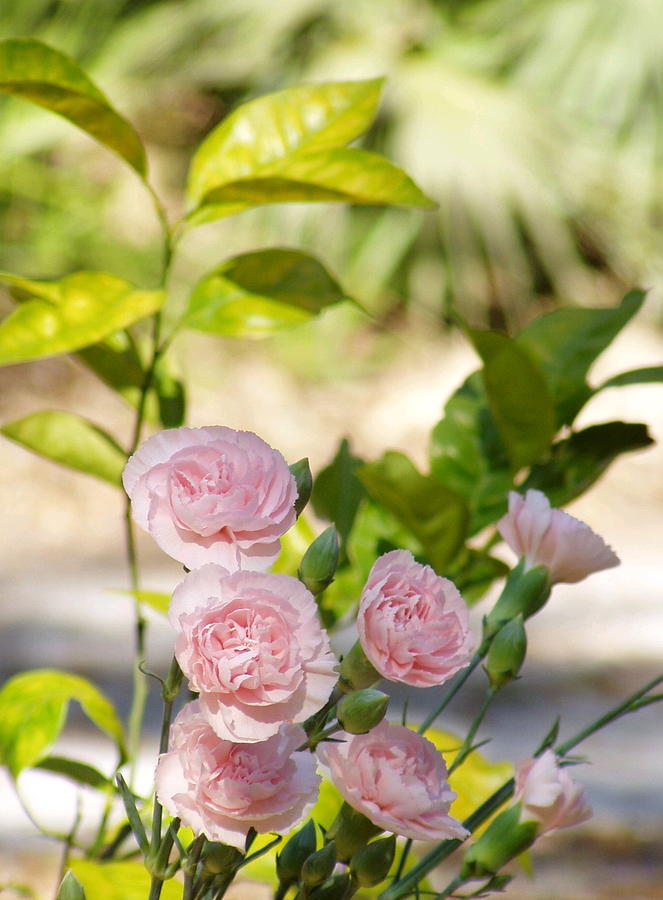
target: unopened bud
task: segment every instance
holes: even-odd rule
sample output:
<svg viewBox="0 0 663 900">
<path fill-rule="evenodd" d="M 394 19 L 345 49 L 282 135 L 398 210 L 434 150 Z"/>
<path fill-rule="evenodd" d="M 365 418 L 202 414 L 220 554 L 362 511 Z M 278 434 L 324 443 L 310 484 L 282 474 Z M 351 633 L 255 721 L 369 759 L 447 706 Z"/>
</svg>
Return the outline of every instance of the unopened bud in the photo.
<svg viewBox="0 0 663 900">
<path fill-rule="evenodd" d="M 492 640 L 486 660 L 485 666 L 492 688 L 498 688 L 517 677 L 525 657 L 527 648 L 527 638 L 522 615 L 518 615 L 500 629 Z"/>
<path fill-rule="evenodd" d="M 314 596 L 320 594 L 333 580 L 339 557 L 339 542 L 335 526 L 331 525 L 310 545 L 303 557 L 298 572 L 298 577 Z"/>
<path fill-rule="evenodd" d="M 352 857 L 350 863 L 350 869 L 352 877 L 361 887 L 372 887 L 383 881 L 387 876 L 393 862 L 396 846 L 396 838 L 394 834 L 386 838 L 379 839 L 358 850 Z"/>
<path fill-rule="evenodd" d="M 495 875 L 505 864 L 528 848 L 536 838 L 539 824 L 535 822 L 520 822 L 521 808 L 519 803 L 507 808 L 494 819 L 486 830 L 468 850 L 464 857 L 459 876 L 466 880 Z"/>
<path fill-rule="evenodd" d="M 550 574 L 547 568 L 541 566 L 525 569 L 525 561 L 521 560 L 509 575 L 503 590 L 494 607 L 484 621 L 484 639 L 491 638 L 499 631 L 502 626 L 520 614 L 525 620 L 539 610 L 546 602 L 550 594 L 551 587 L 550 580 Z"/>
<path fill-rule="evenodd" d="M 314 887 L 319 885 L 326 881 L 331 875 L 333 871 L 337 860 L 335 841 L 331 841 L 320 850 L 313 852 L 305 861 L 301 870 L 301 881 L 308 887 Z"/>
<path fill-rule="evenodd" d="M 242 858 L 242 854 L 234 847 L 214 842 L 208 842 L 205 846 L 202 856 L 202 861 L 205 872 L 211 875 L 225 874 L 237 865 Z"/>
<path fill-rule="evenodd" d="M 74 874 L 69 870 L 65 875 L 59 887 L 56 900 L 86 900 L 86 896 L 83 887 Z"/>
<path fill-rule="evenodd" d="M 381 722 L 384 717 L 389 701 L 388 695 L 376 689 L 366 688 L 344 696 L 337 705 L 337 718 L 343 729 L 350 734 L 365 734 Z"/>
<path fill-rule="evenodd" d="M 379 681 L 381 677 L 366 656 L 358 640 L 343 659 L 340 665 L 339 672 L 340 677 L 338 686 L 344 693 L 349 693 L 369 687 Z"/>
<path fill-rule="evenodd" d="M 337 875 L 327 884 L 318 887 L 308 894 L 309 900 L 344 900 L 348 894 L 348 889 L 350 885 L 350 878 L 348 874 L 343 873 Z"/>
<path fill-rule="evenodd" d="M 357 850 L 364 846 L 374 837 L 382 833 L 384 829 L 376 825 L 360 812 L 352 808 L 348 803 L 344 802 L 335 819 L 327 833 L 327 837 L 333 838 L 336 845 L 336 851 L 337 859 L 341 862 L 347 862 Z"/>
<path fill-rule="evenodd" d="M 295 479 L 298 495 L 294 505 L 297 516 L 299 516 L 307 504 L 311 496 L 313 481 L 308 458 L 304 458 L 289 466 L 290 471 Z"/>
<path fill-rule="evenodd" d="M 276 858 L 276 868 L 279 881 L 286 884 L 291 884 L 299 881 L 302 867 L 307 858 L 316 851 L 316 832 L 314 822 L 310 820 L 290 838 Z"/>
</svg>

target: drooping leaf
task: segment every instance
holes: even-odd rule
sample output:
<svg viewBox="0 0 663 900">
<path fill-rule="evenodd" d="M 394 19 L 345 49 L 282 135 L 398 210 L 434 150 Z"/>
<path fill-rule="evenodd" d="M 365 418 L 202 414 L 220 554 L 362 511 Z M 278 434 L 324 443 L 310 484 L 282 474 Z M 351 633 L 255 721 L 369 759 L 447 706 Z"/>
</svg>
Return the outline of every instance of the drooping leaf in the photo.
<svg viewBox="0 0 663 900">
<path fill-rule="evenodd" d="M 268 335 L 281 328 L 306 321 L 326 307 L 347 299 L 341 288 L 317 259 L 299 251 L 277 248 L 243 254 L 229 260 L 203 278 L 193 289 L 183 321 L 187 327 L 224 336 L 243 337 L 260 337 Z"/>
<path fill-rule="evenodd" d="M 111 786 L 112 782 L 94 767 L 76 760 L 55 756 L 48 756 L 37 763 L 36 768 L 63 776 L 81 785 L 102 789 Z"/>
<path fill-rule="evenodd" d="M 503 440 L 514 472 L 540 459 L 547 451 L 556 430 L 554 405 L 544 376 L 527 354 L 515 341 L 504 335 L 493 332 L 468 329 L 469 336 L 484 364 L 482 372 L 488 402 L 497 427 Z"/>
<path fill-rule="evenodd" d="M 638 384 L 647 384 L 663 382 L 663 366 L 650 366 L 624 372 L 609 378 L 593 391 L 596 393 L 606 388 L 627 386 Z"/>
<path fill-rule="evenodd" d="M 361 81 L 333 82 L 293 87 L 255 99 L 239 107 L 208 135 L 194 155 L 188 181 L 188 192 L 194 203 L 199 203 L 214 188 L 248 178 L 297 154 L 321 151 L 344 146 L 366 130 L 375 116 L 383 82 L 381 78 Z"/>
<path fill-rule="evenodd" d="M 14 38 L 0 42 L 0 91 L 22 98 L 47 109 L 67 119 L 128 162 L 144 178 L 147 168 L 145 151 L 139 136 L 129 122 L 117 113 L 103 94 L 76 63 L 61 52 L 38 41 L 26 38 Z"/>
<path fill-rule="evenodd" d="M 589 488 L 618 456 L 624 453 L 646 448 L 653 443 L 645 424 L 614 421 L 595 425 L 575 433 L 553 446 L 550 459 L 546 464 L 533 467 L 530 474 L 521 487 L 522 492 L 532 487 L 544 491 L 553 506 L 564 506 Z"/>
<path fill-rule="evenodd" d="M 0 432 L 22 446 L 46 458 L 72 469 L 94 476 L 117 486 L 121 486 L 121 474 L 126 462 L 126 455 L 112 437 L 92 423 L 72 413 L 46 409 L 0 427 Z"/>
<path fill-rule="evenodd" d="M 586 382 L 586 376 L 592 364 L 642 306 L 645 294 L 638 289 L 626 294 L 618 307 L 594 309 L 586 308 L 568 308 L 557 310 L 534 320 L 517 336 L 516 341 L 536 363 L 544 375 L 551 395 L 555 403 L 557 425 L 570 424 L 592 393 Z"/>
<path fill-rule="evenodd" d="M 362 482 L 357 476 L 357 471 L 364 463 L 361 459 L 352 455 L 348 439 L 342 438 L 336 456 L 329 465 L 319 473 L 315 479 L 311 500 L 314 510 L 318 516 L 335 524 L 343 546 L 347 542 L 356 515 L 365 492 Z"/>
<path fill-rule="evenodd" d="M 62 730 L 69 702 L 76 699 L 88 718 L 114 741 L 123 760 L 125 753 L 123 729 L 112 704 L 95 686 L 82 677 L 58 670 L 43 669 L 25 672 L 15 676 L 5 683 L 0 691 L 0 762 L 8 767 L 14 778 L 25 768 L 34 765 L 43 759 Z"/>
<path fill-rule="evenodd" d="M 166 297 L 161 291 L 139 290 L 128 282 L 108 273 L 82 271 L 55 282 L 39 282 L 0 272 L 0 281 L 20 290 L 30 298 L 20 304 L 0 325 L 0 365 L 12 364 L 72 351 L 97 343 L 109 335 L 157 311 Z"/>
<path fill-rule="evenodd" d="M 56 896 L 56 900 L 86 900 L 85 892 L 82 886 L 72 871 L 68 871 L 65 875 L 60 885 Z"/>
<path fill-rule="evenodd" d="M 92 372 L 133 406 L 137 405 L 145 378 L 145 374 L 141 360 L 136 347 L 129 333 L 125 331 L 119 331 L 108 336 L 99 343 L 80 349 L 76 355 Z"/>
<path fill-rule="evenodd" d="M 183 381 L 175 376 L 171 369 L 170 361 L 167 356 L 161 356 L 155 367 L 153 377 L 153 389 L 157 398 L 160 422 L 164 428 L 178 428 L 184 423 L 186 412 L 186 393 Z"/>
<path fill-rule="evenodd" d="M 421 475 L 406 455 L 390 450 L 379 460 L 363 467 L 358 471 L 358 475 L 372 499 L 382 505 L 410 530 L 421 544 L 433 567 L 441 573 L 457 553 L 464 541 L 469 519 L 467 505 L 461 495 L 451 490 L 432 477 Z"/>
<path fill-rule="evenodd" d="M 144 865 L 138 862 L 115 862 L 105 863 L 91 860 L 77 859 L 72 861 L 71 868 L 85 890 L 86 896 L 90 900 L 144 900 L 150 893 L 150 876 Z M 183 885 L 176 880 L 167 880 L 163 885 L 160 897 L 164 900 L 182 900 Z"/>
</svg>

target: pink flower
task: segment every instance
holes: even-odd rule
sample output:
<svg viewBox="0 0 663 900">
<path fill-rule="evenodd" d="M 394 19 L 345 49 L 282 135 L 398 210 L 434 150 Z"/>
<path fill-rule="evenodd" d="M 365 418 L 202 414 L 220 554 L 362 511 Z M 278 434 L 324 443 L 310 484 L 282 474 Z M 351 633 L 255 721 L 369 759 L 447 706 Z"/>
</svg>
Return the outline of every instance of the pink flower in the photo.
<svg viewBox="0 0 663 900">
<path fill-rule="evenodd" d="M 192 689 L 200 693 L 200 711 L 219 737 L 225 740 L 250 742 L 264 740 L 277 732 L 282 723 L 302 722 L 325 704 L 337 681 L 336 659 L 330 649 L 328 638 L 319 621 L 317 607 L 312 595 L 298 580 L 287 575 L 242 571 L 230 574 L 222 567 L 210 564 L 189 573 L 174 592 L 168 617 L 176 630 L 175 654 Z"/>
<path fill-rule="evenodd" d="M 168 554 L 191 569 L 213 561 L 233 570 L 240 568 L 267 569 L 279 553 L 281 537 L 295 522 L 296 482 L 281 454 L 252 432 L 239 432 L 219 425 L 194 429 L 185 427 L 163 431 L 148 439 L 128 461 L 123 474 L 124 487 L 131 500 L 133 517 L 139 526 L 150 533 L 158 545 Z"/>
<path fill-rule="evenodd" d="M 549 569 L 552 584 L 561 582 L 572 583 L 578 582 L 594 572 L 619 565 L 619 559 L 609 546 L 584 523 L 557 508 L 551 508 L 549 501 L 541 491 L 529 489 L 524 497 L 515 492 L 509 492 L 509 512 L 496 523 L 501 536 L 514 552 L 525 558 L 526 568 L 543 566 Z"/>
<path fill-rule="evenodd" d="M 451 838 L 465 838 L 468 833 L 459 822 L 447 814 L 456 795 L 448 785 L 446 767 L 442 756 L 430 741 L 407 728 L 383 722 L 367 734 L 353 736 L 343 733 L 334 736 L 345 739 L 343 743 L 326 742 L 318 746 L 318 753 L 322 762 L 329 767 L 333 782 L 347 802 L 381 828 L 413 839 L 429 841 Z"/>
<path fill-rule="evenodd" d="M 285 724 L 277 734 L 266 741 L 254 744 L 238 744 L 219 739 L 201 714 L 199 702 L 192 702 L 183 708 L 172 725 L 170 734 L 171 750 L 159 757 L 156 773 L 156 791 L 158 799 L 171 815 L 180 817 L 184 825 L 214 841 L 219 841 L 243 849 L 247 833 L 252 826 L 259 833 L 271 832 L 286 833 L 304 817 L 316 802 L 320 781 L 314 757 L 309 751 L 294 752 L 307 738 L 302 727 Z"/>
<path fill-rule="evenodd" d="M 452 581 L 437 575 L 431 567 L 417 563 L 407 550 L 395 550 L 382 555 L 372 567 L 361 597 L 357 622 L 361 646 L 373 666 L 384 678 L 418 687 L 425 687 L 441 684 L 470 662 L 474 642 L 468 628 L 468 609 Z"/>
<path fill-rule="evenodd" d="M 521 821 L 535 821 L 540 823 L 539 833 L 544 833 L 559 828 L 569 827 L 586 821 L 592 814 L 591 809 L 587 806 L 582 788 L 572 780 L 565 770 L 559 767 L 556 756 L 549 748 L 541 756 L 520 761 L 517 766 L 515 775 L 516 785 L 514 800 L 522 804 Z"/>
</svg>

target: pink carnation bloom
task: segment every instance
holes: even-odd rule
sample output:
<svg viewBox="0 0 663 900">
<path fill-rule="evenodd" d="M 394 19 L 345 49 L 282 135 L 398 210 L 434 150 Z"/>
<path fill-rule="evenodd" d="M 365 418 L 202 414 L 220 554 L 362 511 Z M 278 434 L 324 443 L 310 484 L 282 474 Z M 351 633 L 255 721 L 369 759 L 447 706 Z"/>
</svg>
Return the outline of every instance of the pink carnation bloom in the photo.
<svg viewBox="0 0 663 900">
<path fill-rule="evenodd" d="M 562 582 L 571 583 L 578 582 L 594 572 L 619 565 L 619 559 L 609 546 L 584 523 L 559 509 L 552 508 L 546 496 L 540 491 L 531 489 L 523 496 L 515 492 L 509 492 L 509 512 L 497 522 L 498 530 L 505 541 L 518 556 L 525 558 L 526 567 L 543 566 L 550 570 L 551 584 Z"/>
<path fill-rule="evenodd" d="M 191 569 L 213 561 L 233 570 L 240 568 L 266 570 L 280 552 L 280 538 L 295 522 L 296 482 L 281 454 L 252 432 L 239 432 L 219 425 L 194 429 L 185 427 L 163 431 L 148 439 L 128 461 L 123 474 L 124 487 L 131 500 L 133 517 L 139 526 L 150 533 L 156 542 L 166 553 Z"/>
<path fill-rule="evenodd" d="M 210 564 L 189 573 L 174 592 L 168 617 L 176 630 L 175 655 L 193 690 L 199 692 L 201 712 L 218 736 L 226 740 L 243 742 L 262 741 L 276 733 L 282 723 L 302 722 L 325 704 L 337 681 L 336 659 L 331 651 L 328 638 L 319 621 L 317 606 L 312 595 L 298 580 L 287 575 L 242 571 L 230 574 L 222 567 Z"/>
<path fill-rule="evenodd" d="M 514 800 L 522 804 L 521 821 L 535 821 L 540 823 L 539 834 L 579 824 L 590 818 L 593 810 L 586 804 L 582 788 L 572 780 L 565 770 L 559 767 L 556 756 L 549 748 L 541 756 L 520 761 L 516 767 Z"/>
<path fill-rule="evenodd" d="M 201 714 L 198 702 L 191 702 L 178 714 L 170 730 L 171 749 L 159 758 L 156 773 L 156 792 L 159 800 L 172 816 L 177 816 L 197 834 L 205 834 L 207 838 L 243 849 L 247 833 L 252 826 L 258 833 L 273 832 L 284 834 L 300 822 L 316 802 L 320 781 L 314 757 L 309 751 L 296 752 L 296 748 L 306 741 L 306 734 L 300 726 L 284 725 L 277 734 L 266 741 L 254 744 L 238 744 L 219 739 Z"/>
<path fill-rule="evenodd" d="M 443 683 L 470 662 L 475 641 L 469 631 L 467 606 L 453 583 L 437 575 L 431 567 L 417 563 L 409 551 L 395 550 L 382 555 L 373 566 L 361 596 L 357 624 L 361 646 L 373 666 L 384 678 L 418 687 L 427 687 Z"/>
<path fill-rule="evenodd" d="M 382 722 L 369 733 L 361 735 L 338 734 L 344 743 L 325 742 L 317 747 L 321 761 L 329 767 L 332 780 L 348 804 L 365 815 L 376 825 L 388 831 L 417 840 L 433 841 L 451 838 L 464 839 L 468 833 L 459 822 L 448 814 L 450 806 L 456 796 L 447 783 L 447 770 L 442 756 L 430 741 L 405 727 Z"/>
</svg>

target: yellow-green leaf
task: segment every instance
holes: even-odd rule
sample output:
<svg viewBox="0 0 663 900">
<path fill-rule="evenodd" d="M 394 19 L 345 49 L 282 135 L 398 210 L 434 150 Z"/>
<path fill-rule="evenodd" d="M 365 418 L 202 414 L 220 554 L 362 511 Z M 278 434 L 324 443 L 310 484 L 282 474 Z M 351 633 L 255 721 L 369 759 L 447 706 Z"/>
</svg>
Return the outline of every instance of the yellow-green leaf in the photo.
<svg viewBox="0 0 663 900">
<path fill-rule="evenodd" d="M 117 862 L 105 863 L 87 860 L 72 860 L 71 870 L 84 888 L 86 896 L 90 900 L 146 900 L 150 892 L 150 875 L 142 864 L 134 862 Z M 162 900 L 182 900 L 183 885 L 175 880 L 164 881 L 160 896 Z"/>
<path fill-rule="evenodd" d="M 171 595 L 169 594 L 155 591 L 143 590 L 134 591 L 121 589 L 112 589 L 112 593 L 120 594 L 133 597 L 140 603 L 145 604 L 163 614 L 167 614 L 171 599 Z"/>
<path fill-rule="evenodd" d="M 27 298 L 0 325 L 0 365 L 12 364 L 72 351 L 96 343 L 114 332 L 127 327 L 136 321 L 156 312 L 164 302 L 165 296 L 161 291 L 140 290 L 125 280 L 107 273 L 82 271 L 55 282 L 34 281 L 0 271 L 0 280 L 18 290 Z"/>
<path fill-rule="evenodd" d="M 44 758 L 63 728 L 69 701 L 77 700 L 87 717 L 115 742 L 123 760 L 125 756 L 123 728 L 112 704 L 94 685 L 82 677 L 61 671 L 44 669 L 21 673 L 7 681 L 0 691 L 0 761 L 15 778 L 25 768 L 34 765 Z"/>
<path fill-rule="evenodd" d="M 33 39 L 17 38 L 0 42 L 0 91 L 22 98 L 47 109 L 67 119 L 128 162 L 141 176 L 145 176 L 147 167 L 144 147 L 138 135 L 130 123 L 117 113 L 103 94 L 75 62 L 59 51 Z"/>
<path fill-rule="evenodd" d="M 69 412 L 45 410 L 4 425 L 0 429 L 5 436 L 26 448 L 48 459 L 73 469 L 99 478 L 119 487 L 121 483 L 121 474 L 126 462 L 126 455 L 112 437 L 89 421 Z"/>
</svg>

